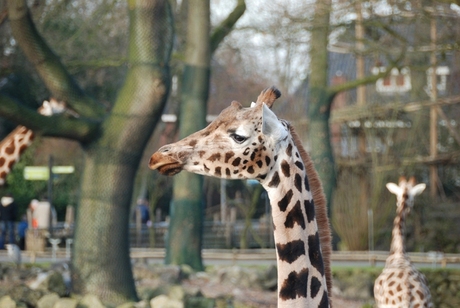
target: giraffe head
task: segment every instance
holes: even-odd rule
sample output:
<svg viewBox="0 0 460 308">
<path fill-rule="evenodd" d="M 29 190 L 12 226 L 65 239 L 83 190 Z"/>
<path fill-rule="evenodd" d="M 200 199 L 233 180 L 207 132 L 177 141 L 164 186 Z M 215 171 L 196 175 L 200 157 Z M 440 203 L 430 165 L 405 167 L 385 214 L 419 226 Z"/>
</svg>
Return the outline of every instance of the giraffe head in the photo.
<svg viewBox="0 0 460 308">
<path fill-rule="evenodd" d="M 161 174 L 173 175 L 185 170 L 190 172 L 222 178 L 235 179 L 251 178 L 263 180 L 273 165 L 273 157 L 279 142 L 288 136 L 288 128 L 270 109 L 275 101 L 281 94 L 276 88 L 272 87 L 261 92 L 256 103 L 252 103 L 251 108 L 245 108 L 238 102 L 234 101 L 207 127 L 175 143 L 164 146 L 152 155 L 148 166 L 152 169 L 158 169 Z"/>
<path fill-rule="evenodd" d="M 398 210 L 404 210 L 409 211 L 413 207 L 414 201 L 414 197 L 422 193 L 426 187 L 426 184 L 423 183 L 415 185 L 416 182 L 414 177 L 412 177 L 408 180 L 404 177 L 400 177 L 399 181 L 399 185 L 392 183 L 387 183 L 386 186 L 391 193 L 395 194 L 397 198 L 397 202 Z"/>
</svg>

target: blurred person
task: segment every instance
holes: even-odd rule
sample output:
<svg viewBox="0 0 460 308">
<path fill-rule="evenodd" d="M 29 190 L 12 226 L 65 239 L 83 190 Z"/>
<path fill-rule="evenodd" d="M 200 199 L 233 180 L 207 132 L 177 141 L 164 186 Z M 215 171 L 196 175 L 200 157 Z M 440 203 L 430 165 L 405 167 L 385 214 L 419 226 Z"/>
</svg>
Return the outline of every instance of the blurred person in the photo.
<svg viewBox="0 0 460 308">
<path fill-rule="evenodd" d="M 0 216 L 1 232 L 0 245 L 0 249 L 5 249 L 5 245 L 7 240 L 7 234 L 8 236 L 8 244 L 15 244 L 15 233 L 14 231 L 15 227 L 14 225 L 17 218 L 17 205 L 14 199 L 9 192 L 7 195 L 1 198 L 0 203 Z"/>
<path fill-rule="evenodd" d="M 34 215 L 35 210 L 38 206 L 39 205 L 39 201 L 36 199 L 32 199 L 29 205 L 29 209 L 31 213 L 31 226 L 33 229 L 37 229 L 38 227 L 38 222 L 36 216 L 37 215 Z"/>
<path fill-rule="evenodd" d="M 39 201 L 35 199 L 30 202 L 30 207 L 32 214 L 32 229 L 47 229 L 55 222 L 56 218 L 56 214 L 55 210 L 51 206 L 50 202 L 44 197 L 43 201 Z M 50 210 L 52 218 L 51 216 L 52 221 L 50 221 Z"/>
<path fill-rule="evenodd" d="M 26 233 L 29 226 L 27 218 L 27 215 L 23 215 L 17 227 L 18 241 L 18 243 L 19 249 L 24 250 L 25 250 L 25 243 Z"/>
<path fill-rule="evenodd" d="M 137 201 L 137 205 L 133 217 L 136 222 L 137 220 L 137 215 L 140 215 L 140 220 L 142 224 L 147 224 L 150 220 L 150 216 L 148 204 L 147 200 L 143 198 L 139 198 Z"/>
</svg>

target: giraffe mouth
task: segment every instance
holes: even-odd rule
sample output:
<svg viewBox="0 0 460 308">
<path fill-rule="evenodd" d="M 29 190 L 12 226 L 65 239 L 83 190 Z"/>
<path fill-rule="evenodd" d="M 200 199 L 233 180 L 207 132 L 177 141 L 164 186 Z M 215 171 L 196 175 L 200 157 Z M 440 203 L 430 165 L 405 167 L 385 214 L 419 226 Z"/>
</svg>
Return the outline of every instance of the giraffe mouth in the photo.
<svg viewBox="0 0 460 308">
<path fill-rule="evenodd" d="M 158 153 L 154 153 L 150 159 L 149 166 L 150 169 L 154 170 L 158 170 L 161 174 L 169 176 L 172 176 L 177 174 L 183 170 L 183 163 L 180 162 L 170 157 L 165 156 L 160 153 L 156 152 Z"/>
</svg>

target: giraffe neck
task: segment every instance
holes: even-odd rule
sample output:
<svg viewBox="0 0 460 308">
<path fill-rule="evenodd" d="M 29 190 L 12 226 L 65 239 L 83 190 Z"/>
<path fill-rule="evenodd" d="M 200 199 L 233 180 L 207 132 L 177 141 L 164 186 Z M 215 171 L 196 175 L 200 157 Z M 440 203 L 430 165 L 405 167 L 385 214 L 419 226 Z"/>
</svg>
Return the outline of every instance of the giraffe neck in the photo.
<svg viewBox="0 0 460 308">
<path fill-rule="evenodd" d="M 30 146 L 34 137 L 33 131 L 26 127 L 20 125 L 7 136 L 4 140 L 0 142 L 0 186 L 4 185 L 6 177 L 10 172 L 12 167 L 19 159 L 24 150 Z M 68 111 L 65 102 L 51 98 L 50 101 L 45 100 L 42 105 L 38 110 L 38 113 L 45 116 L 50 116 Z M 69 114 L 75 117 L 79 116 L 72 111 Z"/>
<path fill-rule="evenodd" d="M 275 159 L 275 165 L 273 169 L 261 183 L 268 193 L 272 209 L 272 215 L 274 227 L 274 233 L 277 255 L 278 277 L 278 307 L 328 307 L 329 303 L 327 287 L 316 219 L 312 193 L 311 193 L 304 163 L 297 149 L 291 142 L 286 147 Z"/>
<path fill-rule="evenodd" d="M 394 220 L 392 234 L 392 238 L 390 252 L 391 255 L 401 255 L 401 256 L 405 255 L 405 245 L 404 241 L 405 225 L 405 210 L 403 206 L 398 206 L 397 214 Z"/>
<path fill-rule="evenodd" d="M 23 126 L 19 126 L 9 134 L 4 140 L 0 142 L 0 185 L 4 185 L 6 177 L 10 172 L 13 165 L 19 160 L 20 156 L 28 146 L 30 146 L 34 136 L 33 132 L 29 129 Z"/>
</svg>

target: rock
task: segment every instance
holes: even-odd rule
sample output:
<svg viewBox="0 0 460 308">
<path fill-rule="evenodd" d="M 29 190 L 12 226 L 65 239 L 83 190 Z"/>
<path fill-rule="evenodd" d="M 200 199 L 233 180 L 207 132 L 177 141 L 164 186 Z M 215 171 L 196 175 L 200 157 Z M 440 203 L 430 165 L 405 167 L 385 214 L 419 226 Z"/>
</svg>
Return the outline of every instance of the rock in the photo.
<svg viewBox="0 0 460 308">
<path fill-rule="evenodd" d="M 53 271 L 50 274 L 45 282 L 46 284 L 47 282 L 47 289 L 48 291 L 57 293 L 61 297 L 66 295 L 68 292 L 67 287 L 64 281 L 64 279 L 61 273 Z"/>
<path fill-rule="evenodd" d="M 96 295 L 91 294 L 87 294 L 81 299 L 78 305 L 78 308 L 105 308 L 105 307 Z"/>
<path fill-rule="evenodd" d="M 138 304 L 137 306 L 136 303 L 132 302 L 126 302 L 128 303 L 124 303 L 120 305 L 116 306 L 116 308 L 139 308 Z"/>
<path fill-rule="evenodd" d="M 168 295 L 169 291 L 171 286 L 168 284 L 164 284 L 154 288 L 146 288 L 139 292 L 139 295 L 142 300 L 150 301 L 151 299 L 160 295 Z"/>
<path fill-rule="evenodd" d="M 0 298 L 4 297 L 2 296 L 7 296 L 8 294 L 8 288 L 0 288 Z"/>
<path fill-rule="evenodd" d="M 20 269 L 13 265 L 7 264 L 3 266 L 2 271 L 2 279 L 11 283 L 19 282 L 21 279 L 21 273 Z"/>
<path fill-rule="evenodd" d="M 59 299 L 59 295 L 55 293 L 51 293 L 45 295 L 37 301 L 37 308 L 53 308 L 55 304 Z"/>
<path fill-rule="evenodd" d="M 182 302 L 184 300 L 185 292 L 182 286 L 178 285 L 173 285 L 175 286 L 171 286 L 168 293 L 168 297 L 171 299 L 174 299 Z"/>
<path fill-rule="evenodd" d="M 138 308 L 150 308 L 150 304 L 149 301 L 142 300 L 142 301 L 135 303 L 135 307 Z"/>
<path fill-rule="evenodd" d="M 187 296 L 190 297 L 203 297 L 203 294 L 202 294 L 199 286 L 196 286 L 191 285 L 184 287 L 184 291 Z"/>
<path fill-rule="evenodd" d="M 54 308 L 77 308 L 77 304 L 78 304 L 77 300 L 72 298 L 62 298 L 58 300 L 53 307 Z"/>
<path fill-rule="evenodd" d="M 238 301 L 234 301 L 233 306 L 235 308 L 254 308 L 254 306 L 252 305 L 248 305 L 242 302 Z"/>
<path fill-rule="evenodd" d="M 184 305 L 188 308 L 212 308 L 216 307 L 216 304 L 214 299 L 202 297 L 191 297 L 186 300 L 186 305 Z"/>
<path fill-rule="evenodd" d="M 172 284 L 178 283 L 182 280 L 184 275 L 188 275 L 187 272 L 186 267 L 184 267 L 185 272 L 183 272 L 179 266 L 173 265 L 167 265 L 163 266 L 159 265 L 155 265 L 154 267 L 144 266 L 137 266 L 133 268 L 133 272 L 136 279 L 140 280 L 149 279 L 149 280 L 154 279 L 161 279 L 165 283 L 174 283 Z"/>
<path fill-rule="evenodd" d="M 66 284 L 63 277 L 61 273 L 56 271 L 49 271 L 51 272 L 42 273 L 38 274 L 35 280 L 34 280 L 29 283 L 29 288 L 36 290 L 40 290 L 52 292 L 57 293 L 61 297 L 67 295 L 68 291 Z"/>
<path fill-rule="evenodd" d="M 208 282 L 211 278 L 211 277 L 210 273 L 208 273 L 203 271 L 201 272 L 196 272 L 194 276 L 199 279 L 208 280 Z"/>
<path fill-rule="evenodd" d="M 19 302 L 23 302 L 27 304 L 29 306 L 35 307 L 37 304 L 38 300 L 42 297 L 44 293 L 42 291 L 38 290 L 33 290 L 24 285 L 16 285 L 10 289 L 9 294 L 14 301 Z"/>
<path fill-rule="evenodd" d="M 233 266 L 229 267 L 224 267 L 218 270 L 219 283 L 223 283 L 230 284 L 234 286 L 250 288 L 261 288 L 261 278 L 255 269 L 248 268 L 244 268 L 237 266 Z"/>
<path fill-rule="evenodd" d="M 151 300 L 150 303 L 151 308 L 184 308 L 184 303 L 181 301 L 174 299 L 170 299 L 168 296 L 164 295 L 159 295 Z"/>
<path fill-rule="evenodd" d="M 181 275 L 181 270 L 179 266 L 170 265 L 159 268 L 156 270 L 159 272 L 161 280 L 167 283 L 179 283 L 182 278 Z"/>
<path fill-rule="evenodd" d="M 16 302 L 8 295 L 7 295 L 0 298 L 0 307 L 5 308 L 16 308 Z"/>
<path fill-rule="evenodd" d="M 186 264 L 184 264 L 180 266 L 180 279 L 188 279 L 191 275 L 195 273 L 194 269 L 190 266 Z"/>
<path fill-rule="evenodd" d="M 49 274 L 48 272 L 40 272 L 38 273 L 37 273 L 36 277 L 27 282 L 28 287 L 34 290 L 38 289 L 41 284 L 46 280 Z"/>
<path fill-rule="evenodd" d="M 218 308 L 227 308 L 229 306 L 228 299 L 224 298 L 217 298 L 215 302 L 215 307 Z"/>
<path fill-rule="evenodd" d="M 264 278 L 262 284 L 263 289 L 272 291 L 276 291 L 277 289 L 277 269 L 276 265 L 271 265 L 273 266 L 269 266 L 267 270 L 265 272 Z"/>
</svg>

